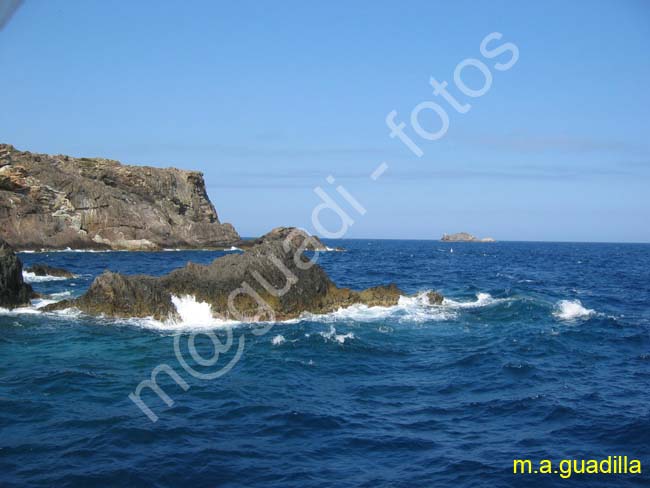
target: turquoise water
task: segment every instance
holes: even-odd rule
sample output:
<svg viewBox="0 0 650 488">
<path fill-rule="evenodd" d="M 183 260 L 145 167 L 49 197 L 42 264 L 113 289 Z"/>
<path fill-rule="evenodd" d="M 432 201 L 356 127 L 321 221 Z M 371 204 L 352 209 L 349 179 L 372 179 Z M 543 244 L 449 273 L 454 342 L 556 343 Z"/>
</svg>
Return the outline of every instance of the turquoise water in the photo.
<svg viewBox="0 0 650 488">
<path fill-rule="evenodd" d="M 357 307 L 330 315 L 258 327 L 206 322 L 201 306 L 185 302 L 184 322 L 173 326 L 149 321 L 115 321 L 89 318 L 74 313 L 42 314 L 36 308 L 0 312 L 0 486 L 240 486 L 305 487 L 328 486 L 408 487 L 541 486 L 648 486 L 648 476 L 576 475 L 564 481 L 556 475 L 512 475 L 512 459 L 604 458 L 609 455 L 626 455 L 650 464 L 650 245 L 543 243 L 444 243 L 432 241 L 339 241 L 348 251 L 322 253 L 318 260 L 338 285 L 360 288 L 394 281 L 409 294 L 438 289 L 448 298 L 441 307 L 431 307 L 421 298 L 406 299 L 390 309 Z M 154 253 L 22 253 L 23 262 L 66 267 L 80 276 L 71 280 L 33 282 L 35 289 L 54 300 L 79 295 L 104 268 L 127 273 L 163 274 L 190 261 L 206 263 L 225 253 L 195 251 Z M 160 385 L 174 403 L 170 408 L 148 389 L 141 396 L 159 420 L 152 422 L 127 396 L 162 363 L 186 381 L 186 392 L 164 372 L 157 377 Z M 213 365 L 201 366 L 191 355 L 187 344 L 193 334 L 199 358 L 208 359 L 215 353 L 208 331 L 233 344 Z M 243 353 L 232 369 L 214 380 L 200 380 L 183 368 L 174 349 L 175 338 L 191 371 L 212 374 L 233 360 L 243 340 Z"/>
</svg>

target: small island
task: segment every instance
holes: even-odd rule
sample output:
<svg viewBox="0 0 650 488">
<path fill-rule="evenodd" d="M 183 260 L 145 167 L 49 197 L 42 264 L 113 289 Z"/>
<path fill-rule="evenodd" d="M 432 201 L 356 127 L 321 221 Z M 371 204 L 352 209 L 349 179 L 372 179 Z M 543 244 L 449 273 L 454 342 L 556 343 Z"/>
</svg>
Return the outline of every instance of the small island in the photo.
<svg viewBox="0 0 650 488">
<path fill-rule="evenodd" d="M 470 234 L 466 232 L 459 232 L 461 233 L 449 234 L 444 234 L 440 240 L 447 242 L 497 242 L 491 237 L 479 238 Z"/>
</svg>

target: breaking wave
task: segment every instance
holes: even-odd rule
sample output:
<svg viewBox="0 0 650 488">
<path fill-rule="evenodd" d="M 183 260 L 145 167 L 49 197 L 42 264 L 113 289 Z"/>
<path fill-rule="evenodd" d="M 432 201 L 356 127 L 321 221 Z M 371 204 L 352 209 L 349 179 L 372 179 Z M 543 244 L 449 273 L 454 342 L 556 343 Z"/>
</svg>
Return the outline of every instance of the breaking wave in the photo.
<svg viewBox="0 0 650 488">
<path fill-rule="evenodd" d="M 273 337 L 272 342 L 271 340 L 272 345 L 280 345 L 286 342 L 286 340 L 284 336 L 282 335 L 277 335 Z"/>
<path fill-rule="evenodd" d="M 557 319 L 568 321 L 574 321 L 578 319 L 584 319 L 592 316 L 596 314 L 596 311 L 591 309 L 585 308 L 580 301 L 581 300 L 560 300 L 556 305 L 553 314 Z"/>
<path fill-rule="evenodd" d="M 64 281 L 70 278 L 47 275 L 40 276 L 28 271 L 23 271 L 23 280 L 28 283 L 33 283 L 53 281 Z"/>
<path fill-rule="evenodd" d="M 318 322 L 336 322 L 343 321 L 372 322 L 385 319 L 392 319 L 401 322 L 412 322 L 441 321 L 454 319 L 457 315 L 452 311 L 440 306 L 432 305 L 429 301 L 426 291 L 411 297 L 401 296 L 396 306 L 370 306 L 359 304 L 339 309 L 331 313 L 318 315 L 309 313 L 302 314 L 300 319 Z"/>
<path fill-rule="evenodd" d="M 334 341 L 340 344 L 344 344 L 348 339 L 354 339 L 355 337 L 354 333 L 350 332 L 346 334 L 338 334 L 335 328 L 332 324 L 329 331 L 325 332 L 320 332 L 320 335 L 325 339 L 329 341 Z"/>
<path fill-rule="evenodd" d="M 476 293 L 476 301 L 458 301 L 448 298 L 444 298 L 442 305 L 453 309 L 474 308 L 486 307 L 505 302 L 511 301 L 513 298 L 494 298 L 488 293 Z"/>
</svg>

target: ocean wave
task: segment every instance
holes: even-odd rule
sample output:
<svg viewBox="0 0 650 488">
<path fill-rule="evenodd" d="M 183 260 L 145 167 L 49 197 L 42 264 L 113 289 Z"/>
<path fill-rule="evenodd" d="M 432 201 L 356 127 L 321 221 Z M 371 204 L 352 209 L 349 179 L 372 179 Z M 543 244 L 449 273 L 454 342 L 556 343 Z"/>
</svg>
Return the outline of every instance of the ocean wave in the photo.
<svg viewBox="0 0 650 488">
<path fill-rule="evenodd" d="M 458 301 L 448 298 L 444 298 L 442 305 L 453 309 L 474 308 L 478 308 L 490 306 L 501 303 L 507 302 L 512 300 L 512 298 L 494 298 L 488 293 L 476 293 L 476 301 Z"/>
<path fill-rule="evenodd" d="M 589 318 L 597 313 L 595 310 L 586 308 L 583 305 L 580 300 L 574 299 L 576 300 L 560 300 L 556 305 L 553 314 L 557 319 L 568 321 L 572 321 Z"/>
<path fill-rule="evenodd" d="M 170 318 L 166 320 L 159 320 L 152 317 L 139 317 L 115 319 L 105 318 L 104 320 L 121 325 L 128 325 L 148 329 L 166 332 L 187 332 L 228 328 L 243 325 L 242 321 L 220 319 L 213 316 L 212 306 L 206 302 L 199 301 L 192 295 L 183 295 L 179 296 L 173 295 L 171 299 L 179 318 Z"/>
<path fill-rule="evenodd" d="M 0 315 L 13 316 L 25 314 L 39 314 L 42 312 L 38 308 L 31 306 L 25 306 L 23 307 L 19 307 L 11 309 L 5 308 L 0 307 Z"/>
<path fill-rule="evenodd" d="M 146 323 L 153 326 L 176 330 L 183 329 L 188 329 L 192 330 L 222 328 L 242 324 L 238 321 L 220 319 L 213 316 L 212 306 L 208 303 L 199 301 L 192 295 L 184 295 L 180 296 L 172 295 L 172 302 L 180 318 L 178 319 L 171 319 L 164 322 L 156 321 L 152 319 L 147 321 Z"/>
<path fill-rule="evenodd" d="M 339 248 L 332 248 L 328 246 L 325 246 L 325 249 L 319 249 L 318 252 L 343 252 L 344 250 L 345 249 Z"/>
<path fill-rule="evenodd" d="M 70 278 L 55 276 L 48 275 L 40 276 L 34 273 L 26 271 L 23 271 L 23 280 L 28 283 L 33 283 L 53 281 L 64 281 Z"/>
<path fill-rule="evenodd" d="M 340 344 L 344 344 L 348 339 L 355 339 L 354 333 L 350 332 L 346 334 L 338 334 L 334 326 L 335 325 L 331 325 L 329 331 L 325 332 L 320 332 L 320 336 L 329 341 L 334 341 Z"/>
<path fill-rule="evenodd" d="M 372 322 L 387 319 L 392 319 L 402 322 L 417 322 L 450 320 L 456 318 L 455 312 L 430 303 L 427 295 L 428 290 L 412 297 L 401 296 L 396 306 L 369 306 L 361 304 L 352 305 L 327 314 L 317 314 L 305 313 L 300 316 L 301 320 L 330 323 L 343 321 Z"/>
<path fill-rule="evenodd" d="M 11 309 L 0 307 L 0 315 L 4 315 L 13 316 L 25 314 L 44 314 L 42 308 L 46 306 L 63 300 L 73 295 L 71 291 L 64 291 L 62 292 L 54 293 L 30 300 L 30 304 L 28 305 Z M 47 312 L 48 314 L 61 315 L 72 315 L 77 316 L 82 313 L 76 309 L 66 309 L 66 310 Z"/>
<path fill-rule="evenodd" d="M 271 344 L 276 346 L 285 343 L 286 341 L 285 337 L 282 335 L 277 335 L 275 336 L 274 336 L 271 342 Z"/>
</svg>

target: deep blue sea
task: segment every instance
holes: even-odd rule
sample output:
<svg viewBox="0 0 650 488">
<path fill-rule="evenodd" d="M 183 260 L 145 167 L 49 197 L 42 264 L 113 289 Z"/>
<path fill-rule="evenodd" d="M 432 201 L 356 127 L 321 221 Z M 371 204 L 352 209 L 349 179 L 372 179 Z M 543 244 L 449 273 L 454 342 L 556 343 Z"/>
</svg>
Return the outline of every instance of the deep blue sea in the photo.
<svg viewBox="0 0 650 488">
<path fill-rule="evenodd" d="M 348 251 L 320 253 L 319 262 L 338 285 L 358 289 L 394 281 L 408 294 L 437 289 L 447 297 L 442 306 L 431 307 L 423 297 L 405 298 L 393 308 L 356 307 L 325 316 L 255 327 L 206 321 L 203 307 L 185 303 L 184 322 L 172 326 L 145 320 L 117 321 L 90 318 L 71 312 L 44 315 L 35 308 L 0 312 L 0 487 L 102 487 L 125 486 L 166 487 L 355 487 L 650 486 L 650 245 L 547 243 L 445 243 L 433 241 L 338 240 Z M 161 275 L 190 261 L 208 263 L 224 252 L 183 251 L 154 253 L 70 252 L 20 254 L 26 265 L 38 262 L 66 268 L 80 275 L 75 279 L 32 282 L 35 289 L 51 301 L 81 294 L 102 270 Z M 631 475 L 513 475 L 513 459 L 599 459 L 619 454 L 642 460 L 644 475 Z M 153 391 L 144 388 L 141 398 L 159 418 L 154 424 L 127 396 L 160 365 L 167 365 L 156 380 L 173 405 L 169 408 Z M 175 339 L 188 369 L 206 374 L 222 371 L 243 344 L 243 354 L 229 371 L 214 379 L 200 379 L 183 368 L 174 349 Z M 214 338 L 231 343 L 214 361 Z M 167 374 L 170 370 L 185 382 L 186 392 Z"/>
</svg>

